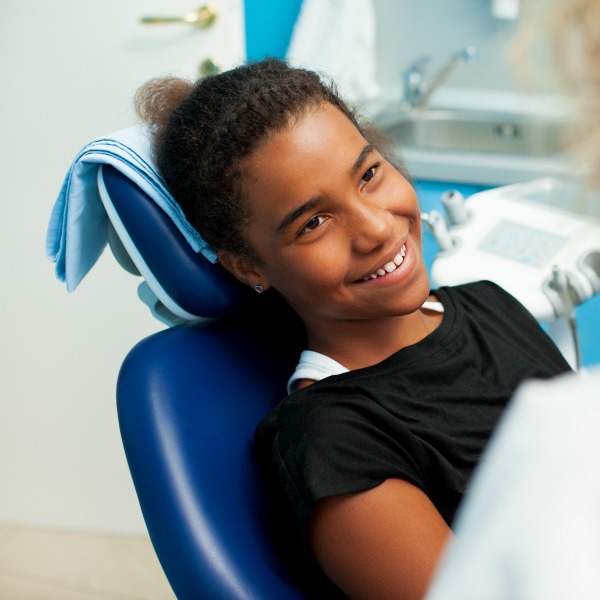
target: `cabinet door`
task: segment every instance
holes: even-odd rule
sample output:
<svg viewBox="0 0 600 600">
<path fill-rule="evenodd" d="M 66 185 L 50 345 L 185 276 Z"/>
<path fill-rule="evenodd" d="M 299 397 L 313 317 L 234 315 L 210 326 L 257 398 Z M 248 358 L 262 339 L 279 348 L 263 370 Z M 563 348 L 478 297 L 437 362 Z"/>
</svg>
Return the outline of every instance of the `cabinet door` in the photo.
<svg viewBox="0 0 600 600">
<path fill-rule="evenodd" d="M 188 24 L 141 25 L 141 16 L 180 16 L 197 9 L 203 0 L 5 0 L 0 23 L 1 82 L 0 107 L 0 170 L 0 195 L 4 212 L 0 224 L 0 270 L 3 274 L 0 358 L 0 440 L 0 480 L 5 482 L 0 500 L 0 522 L 123 532 L 144 530 L 119 437 L 114 397 L 118 369 L 126 353 L 137 341 L 162 327 L 136 297 L 137 279 L 121 269 L 108 251 L 104 254 L 73 295 L 68 295 L 44 254 L 44 239 L 50 211 L 70 163 L 83 144 L 96 137 L 133 124 L 132 98 L 137 87 L 149 78 L 169 72 L 195 78 L 200 63 L 210 56 L 226 67 L 244 59 L 243 0 L 210 0 L 218 14 L 213 27 L 204 29 Z"/>
</svg>

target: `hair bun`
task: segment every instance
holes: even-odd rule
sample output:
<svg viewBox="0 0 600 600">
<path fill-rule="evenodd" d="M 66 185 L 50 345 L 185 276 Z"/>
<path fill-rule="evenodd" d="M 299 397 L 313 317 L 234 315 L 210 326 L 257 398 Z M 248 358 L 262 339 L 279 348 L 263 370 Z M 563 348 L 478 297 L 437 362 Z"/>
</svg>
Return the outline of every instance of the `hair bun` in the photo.
<svg viewBox="0 0 600 600">
<path fill-rule="evenodd" d="M 152 79 L 138 89 L 134 97 L 135 110 L 140 119 L 150 125 L 162 127 L 166 125 L 171 114 L 191 93 L 194 87 L 193 82 L 177 77 L 161 77 Z"/>
</svg>

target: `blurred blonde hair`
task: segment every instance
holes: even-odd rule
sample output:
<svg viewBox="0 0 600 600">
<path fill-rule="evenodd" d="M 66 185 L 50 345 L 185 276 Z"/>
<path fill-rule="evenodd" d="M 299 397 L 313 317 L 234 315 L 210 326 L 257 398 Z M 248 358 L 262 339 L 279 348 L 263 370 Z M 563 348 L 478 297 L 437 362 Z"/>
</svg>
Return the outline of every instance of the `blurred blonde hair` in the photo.
<svg viewBox="0 0 600 600">
<path fill-rule="evenodd" d="M 600 0 L 524 0 L 522 21 L 518 30 L 513 51 L 521 75 L 528 81 L 538 80 L 557 83 L 572 99 L 575 104 L 575 111 L 579 122 L 573 133 L 575 154 L 589 165 L 593 182 L 600 186 Z M 537 71 L 532 60 L 533 56 L 540 58 L 539 51 L 550 60 L 541 74 Z"/>
</svg>

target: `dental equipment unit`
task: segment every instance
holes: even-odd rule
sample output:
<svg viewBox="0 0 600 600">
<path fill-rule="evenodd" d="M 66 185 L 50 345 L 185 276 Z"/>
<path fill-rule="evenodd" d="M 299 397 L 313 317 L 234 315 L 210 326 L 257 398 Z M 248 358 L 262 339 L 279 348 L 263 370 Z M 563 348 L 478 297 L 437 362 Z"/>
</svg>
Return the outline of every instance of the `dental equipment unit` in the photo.
<svg viewBox="0 0 600 600">
<path fill-rule="evenodd" d="M 445 217 L 434 209 L 424 216 L 424 221 L 439 245 L 440 251 L 432 263 L 431 276 L 434 286 L 454 285 L 482 279 L 492 280 L 518 298 L 539 322 L 547 324 L 548 331 L 574 369 L 580 369 L 581 362 L 574 308 L 600 292 L 600 218 L 597 211 L 599 199 L 574 182 L 552 178 L 543 178 L 533 181 L 501 187 L 477 193 L 465 200 L 459 192 L 447 191 L 441 198 Z"/>
</svg>

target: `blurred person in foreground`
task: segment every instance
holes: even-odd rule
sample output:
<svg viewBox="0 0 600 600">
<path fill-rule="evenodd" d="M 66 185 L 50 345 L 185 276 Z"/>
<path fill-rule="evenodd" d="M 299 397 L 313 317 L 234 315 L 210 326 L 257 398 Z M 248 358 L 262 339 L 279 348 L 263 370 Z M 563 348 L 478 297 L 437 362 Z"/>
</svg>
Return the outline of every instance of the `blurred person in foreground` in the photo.
<svg viewBox="0 0 600 600">
<path fill-rule="evenodd" d="M 600 599 L 600 368 L 596 366 L 580 374 L 563 376 L 551 381 L 525 384 L 519 389 L 485 452 L 457 518 L 455 537 L 448 546 L 427 596 L 427 600 L 509 600 Z M 534 44 L 544 43 L 555 67 L 554 76 L 571 95 L 581 122 L 573 133 L 575 155 L 585 157 L 588 174 L 586 184 L 600 190 L 600 2 L 596 0 L 534 0 L 523 4 L 523 18 L 515 47 L 521 58 L 526 48 L 531 54 Z"/>
</svg>

